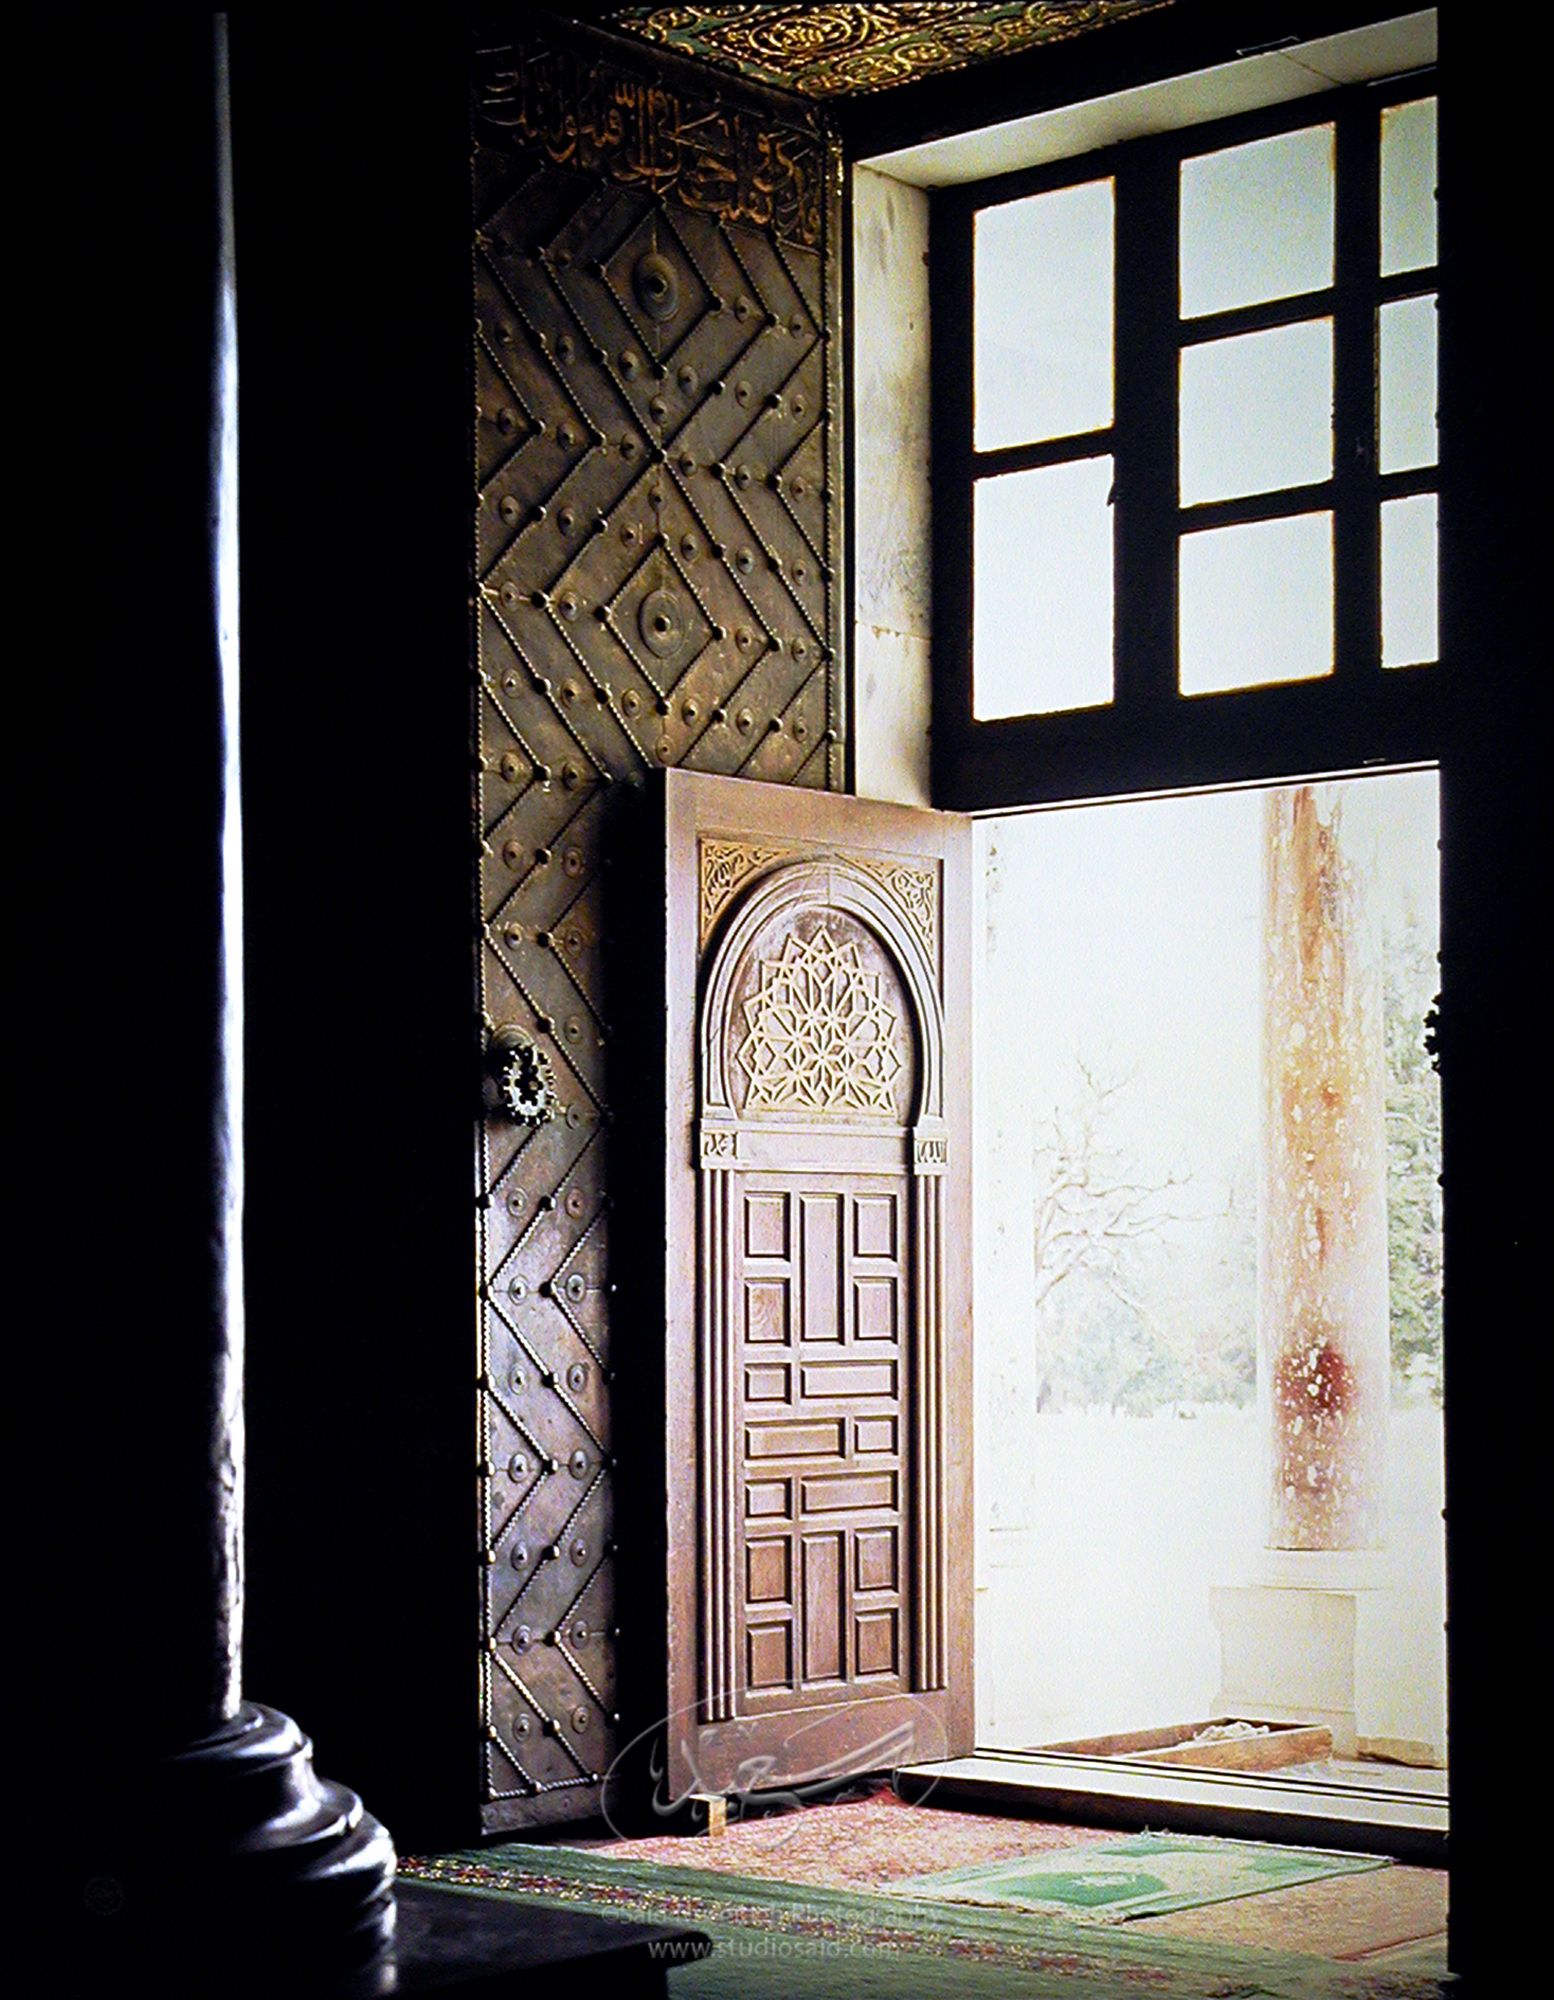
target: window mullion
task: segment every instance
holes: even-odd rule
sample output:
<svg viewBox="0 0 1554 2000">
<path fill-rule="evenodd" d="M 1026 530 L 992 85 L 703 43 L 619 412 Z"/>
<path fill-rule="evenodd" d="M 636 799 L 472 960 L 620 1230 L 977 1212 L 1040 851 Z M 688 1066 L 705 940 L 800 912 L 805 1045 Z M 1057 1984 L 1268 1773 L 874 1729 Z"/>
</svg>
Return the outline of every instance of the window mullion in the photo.
<svg viewBox="0 0 1554 2000">
<path fill-rule="evenodd" d="M 930 410 L 931 459 L 934 476 L 932 614 L 933 708 L 939 716 L 954 716 L 957 728 L 969 726 L 973 720 L 971 636 L 974 582 L 972 557 L 973 481 L 973 205 L 951 192 L 937 195 L 930 204 L 930 318 L 935 389 Z M 935 759 L 943 759 L 944 730 L 934 738 Z"/>
<path fill-rule="evenodd" d="M 1099 430 L 1063 436 L 1030 444 L 1013 445 L 971 454 L 971 475 L 975 478 L 1066 463 L 1079 459 L 1110 454 L 1114 448 L 1114 433 L 1111 426 Z"/>
<path fill-rule="evenodd" d="M 1334 488 L 1335 674 L 1346 680 L 1378 673 L 1380 659 L 1379 518 L 1376 479 L 1377 370 L 1376 321 L 1380 251 L 1379 198 L 1380 111 L 1374 99 L 1364 98 L 1345 107 L 1337 121 L 1334 341 Z"/>
<path fill-rule="evenodd" d="M 1175 157 L 1152 147 L 1119 164 L 1116 180 L 1115 468 L 1114 481 L 1115 636 L 1115 700 L 1120 714 L 1168 708 L 1177 699 L 1176 588 L 1177 571 L 1178 337 L 1178 207 Z"/>
</svg>

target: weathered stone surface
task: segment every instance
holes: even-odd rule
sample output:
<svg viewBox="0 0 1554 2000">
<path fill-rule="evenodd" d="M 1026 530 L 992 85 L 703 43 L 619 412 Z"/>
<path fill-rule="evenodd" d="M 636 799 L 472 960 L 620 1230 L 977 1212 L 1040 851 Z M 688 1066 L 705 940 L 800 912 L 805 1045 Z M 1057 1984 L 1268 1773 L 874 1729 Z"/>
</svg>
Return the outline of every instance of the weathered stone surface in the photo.
<svg viewBox="0 0 1554 2000">
<path fill-rule="evenodd" d="M 1270 1547 L 1306 1550 L 1360 1549 L 1379 1545 L 1388 1393 L 1388 1320 L 1384 1053 L 1379 956 L 1364 903 L 1362 875 L 1345 852 L 1339 787 L 1303 786 L 1268 791 L 1264 812 L 1264 933 L 1263 1168 L 1259 1252 L 1260 1393 L 1267 1399 L 1270 1445 Z"/>
</svg>

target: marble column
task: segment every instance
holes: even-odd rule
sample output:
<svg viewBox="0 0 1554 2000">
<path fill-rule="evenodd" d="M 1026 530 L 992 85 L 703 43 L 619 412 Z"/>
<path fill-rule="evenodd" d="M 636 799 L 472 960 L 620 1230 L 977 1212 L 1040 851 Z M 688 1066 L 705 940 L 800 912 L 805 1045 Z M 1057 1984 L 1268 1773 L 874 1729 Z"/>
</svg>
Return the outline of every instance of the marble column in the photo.
<svg viewBox="0 0 1554 2000">
<path fill-rule="evenodd" d="M 1262 1146 L 1258 1270 L 1258 1382 L 1267 1469 L 1265 1548 L 1248 1582 L 1210 1592 L 1223 1650 L 1219 1711 L 1246 1719 L 1326 1724 L 1338 1756 L 1354 1757 L 1362 1746 L 1365 1662 L 1377 1658 L 1388 1597 L 1382 1545 L 1390 1376 L 1384 1044 L 1380 947 L 1367 902 L 1366 870 L 1344 821 L 1362 802 L 1344 786 L 1307 785 L 1269 790 L 1263 804 Z"/>
<path fill-rule="evenodd" d="M 1306 1551 L 1363 1550 L 1380 1546 L 1389 1381 L 1385 1080 L 1381 969 L 1375 927 L 1367 918 L 1364 880 L 1345 850 L 1340 787 L 1301 786 L 1268 791 L 1264 803 L 1264 914 L 1262 1176 L 1259 1212 L 1259 1365 L 1269 1442 L 1269 1548 Z"/>
</svg>

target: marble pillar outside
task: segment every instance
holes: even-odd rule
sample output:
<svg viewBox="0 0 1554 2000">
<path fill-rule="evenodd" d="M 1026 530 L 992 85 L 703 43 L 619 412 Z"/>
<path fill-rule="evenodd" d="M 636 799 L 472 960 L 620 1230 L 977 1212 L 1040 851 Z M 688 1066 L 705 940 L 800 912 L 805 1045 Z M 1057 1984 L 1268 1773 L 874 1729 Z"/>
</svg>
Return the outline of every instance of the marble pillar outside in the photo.
<svg viewBox="0 0 1554 2000">
<path fill-rule="evenodd" d="M 1269 1548 L 1278 1550 L 1355 1551 L 1380 1547 L 1389 1381 L 1385 1072 L 1380 951 L 1360 872 L 1345 847 L 1341 788 L 1302 786 L 1265 794 L 1262 1167 L 1259 1219 L 1259 1360 L 1269 1458 Z"/>
<path fill-rule="evenodd" d="M 1360 1735 L 1357 1667 L 1385 1600 L 1381 1562 L 1390 1373 L 1384 1045 L 1379 939 L 1366 897 L 1366 868 L 1345 828 L 1346 788 L 1333 784 L 1270 789 L 1263 810 L 1262 1151 L 1258 1258 L 1259 1396 L 1267 1470 L 1267 1547 L 1249 1583 L 1211 1593 L 1222 1642 L 1221 1711 L 1256 1719 L 1325 1721 L 1339 1755 L 1355 1755 Z"/>
</svg>

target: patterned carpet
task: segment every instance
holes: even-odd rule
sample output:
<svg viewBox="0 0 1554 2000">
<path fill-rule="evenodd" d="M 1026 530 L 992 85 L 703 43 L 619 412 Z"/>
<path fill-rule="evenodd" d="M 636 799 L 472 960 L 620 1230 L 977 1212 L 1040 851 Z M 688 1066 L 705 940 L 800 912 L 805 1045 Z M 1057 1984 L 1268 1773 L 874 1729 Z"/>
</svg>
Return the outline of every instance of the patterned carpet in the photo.
<svg viewBox="0 0 1554 2000">
<path fill-rule="evenodd" d="M 1114 1838 L 1107 1831 L 971 1812 L 945 1812 L 902 1801 L 886 1786 L 871 1794 L 738 1822 L 718 1839 L 695 1835 L 586 1840 L 562 1835 L 565 1846 L 642 1862 L 653 1862 L 802 1884 L 818 1883 L 839 1888 L 880 1887 L 951 1867 L 1010 1859 Z"/>
<path fill-rule="evenodd" d="M 692 1926 L 712 1936 L 717 1950 L 702 1964 L 678 1967 L 668 1977 L 674 2000 L 1132 2000 L 1438 2000 L 1442 1989 L 1431 1969 L 1335 1964 L 1331 1959 L 1157 1934 L 1148 1920 L 1108 1930 L 967 1905 L 925 1902 L 898 1891 L 887 1900 L 867 1893 L 626 1859 L 619 1853 L 549 1844 L 507 1843 L 486 1849 L 403 1861 L 403 1874 L 464 1889 Z"/>
<path fill-rule="evenodd" d="M 1445 1871 L 1397 1864 L 1386 1871 L 1294 1886 L 1259 1896 L 1147 1919 L 1148 1929 L 1156 1934 L 1267 1947 L 1280 1951 L 1317 1954 L 1335 1960 L 1382 1962 L 1382 1957 L 1433 1942 L 1435 1952 L 1413 1951 L 1418 1965 L 1444 1974 L 1447 1891 Z"/>
<path fill-rule="evenodd" d="M 568 1847 L 629 1859 L 762 1879 L 860 1889 L 881 1888 L 929 1873 L 1104 1842 L 1117 1837 L 1109 1830 L 904 1803 L 886 1786 L 870 1794 L 733 1824 L 722 1838 L 687 1835 L 633 1839 L 560 1837 Z M 1144 1919 L 1150 1933 L 1352 1961 L 1396 1963 L 1444 1977 L 1447 1888 L 1444 1870 L 1399 1865 L 1373 1875 L 1302 1885 L 1204 1908 Z"/>
</svg>

